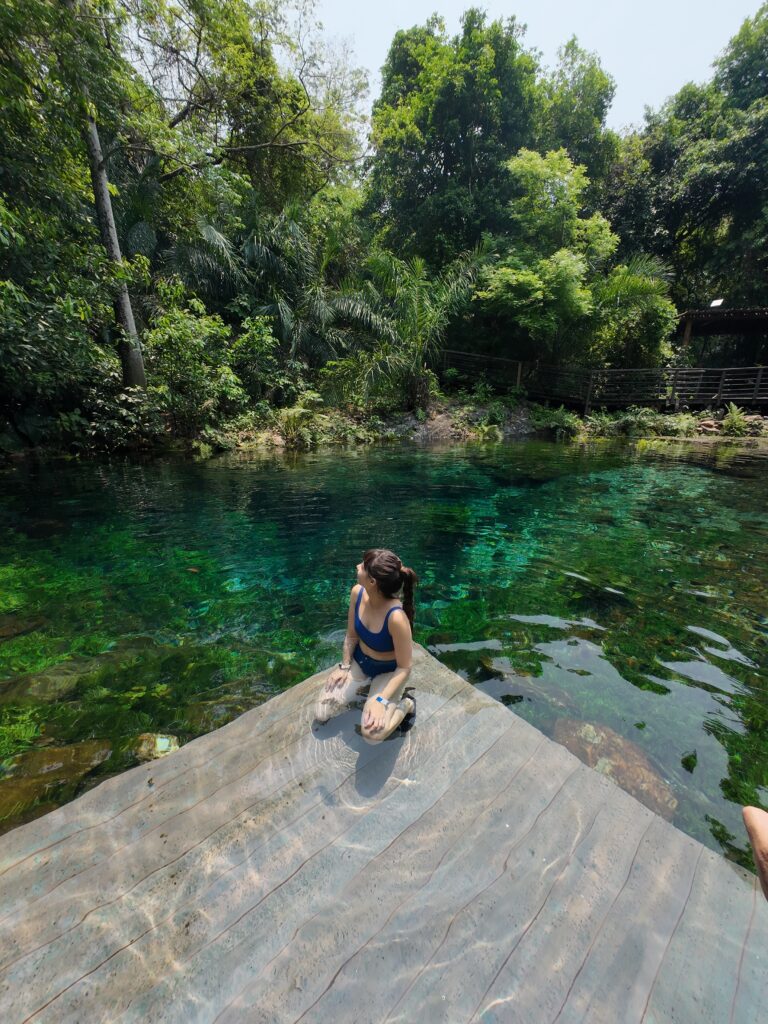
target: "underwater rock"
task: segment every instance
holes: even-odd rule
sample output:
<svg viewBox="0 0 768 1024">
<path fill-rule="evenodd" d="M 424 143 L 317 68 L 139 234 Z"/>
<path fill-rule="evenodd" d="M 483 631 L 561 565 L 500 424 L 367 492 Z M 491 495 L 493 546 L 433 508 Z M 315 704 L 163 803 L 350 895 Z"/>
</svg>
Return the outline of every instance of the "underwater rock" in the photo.
<svg viewBox="0 0 768 1024">
<path fill-rule="evenodd" d="M 545 685 L 528 673 L 503 668 L 503 663 L 508 659 L 493 659 L 490 664 L 496 664 L 500 670 L 497 675 L 487 677 L 475 684 L 476 688 L 506 705 L 524 700 L 536 704 L 538 708 L 547 708 L 556 712 L 578 713 L 578 705 L 567 693 L 554 687 L 549 680 Z"/>
<path fill-rule="evenodd" d="M 12 639 L 37 630 L 44 625 L 46 620 L 40 616 L 36 616 L 24 618 L 14 614 L 0 615 L 0 640 Z"/>
<path fill-rule="evenodd" d="M 48 539 L 69 530 L 69 524 L 61 520 L 53 519 L 42 519 L 31 519 L 24 523 L 21 528 L 28 538 L 42 540 Z"/>
<path fill-rule="evenodd" d="M 176 736 L 151 733 L 143 733 L 136 738 L 134 749 L 135 754 L 140 761 L 146 761 L 162 757 L 179 749 L 179 742 Z"/>
<path fill-rule="evenodd" d="M 79 680 L 84 671 L 85 659 L 73 659 L 48 668 L 41 672 L 17 677 L 6 684 L 0 685 L 0 702 L 12 702 L 28 699 L 45 702 L 64 698 L 76 688 Z"/>
<path fill-rule="evenodd" d="M 53 788 L 75 784 L 110 756 L 111 750 L 107 740 L 93 739 L 65 746 L 33 748 L 18 755 L 13 759 L 7 775 L 0 783 L 0 821 L 45 798 Z"/>
<path fill-rule="evenodd" d="M 668 820 L 672 819 L 678 803 L 669 786 L 652 766 L 644 752 L 635 744 L 603 725 L 598 726 L 569 719 L 559 719 L 554 728 L 554 738 L 582 761 L 611 779 L 618 785 L 656 813 Z"/>
<path fill-rule="evenodd" d="M 136 637 L 118 643 L 108 651 L 93 657 L 74 657 L 36 673 L 18 676 L 5 683 L 0 683 L 0 703 L 31 700 L 45 702 L 62 699 L 74 691 L 80 683 L 107 670 L 119 669 L 121 665 L 160 651 L 161 647 L 150 637 Z"/>
</svg>

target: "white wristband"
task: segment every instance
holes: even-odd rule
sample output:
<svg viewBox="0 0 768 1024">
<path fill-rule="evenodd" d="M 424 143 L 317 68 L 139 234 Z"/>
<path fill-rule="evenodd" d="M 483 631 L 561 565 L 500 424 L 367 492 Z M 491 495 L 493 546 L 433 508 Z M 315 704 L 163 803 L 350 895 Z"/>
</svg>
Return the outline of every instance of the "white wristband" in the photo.
<svg viewBox="0 0 768 1024">
<path fill-rule="evenodd" d="M 378 694 L 375 699 L 378 702 L 384 704 L 384 706 L 388 706 L 393 702 L 385 698 Z"/>
</svg>

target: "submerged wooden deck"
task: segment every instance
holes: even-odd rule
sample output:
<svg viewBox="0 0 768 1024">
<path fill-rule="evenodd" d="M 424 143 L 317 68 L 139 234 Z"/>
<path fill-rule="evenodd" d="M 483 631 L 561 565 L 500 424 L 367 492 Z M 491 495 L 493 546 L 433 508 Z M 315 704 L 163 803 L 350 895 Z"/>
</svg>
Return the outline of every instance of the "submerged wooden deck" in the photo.
<svg viewBox="0 0 768 1024">
<path fill-rule="evenodd" d="M 371 747 L 354 731 L 360 712 L 350 710 L 322 727 L 312 722 L 320 676 L 311 679 L 164 759 L 107 781 L 78 800 L 0 838 L 0 1016 L 4 1024 L 25 1021 L 247 1022 L 257 1024 L 292 1022 L 576 1022 L 758 1022 L 768 1015 L 768 911 L 754 879 L 671 826 L 492 699 L 480 693 L 421 651 L 413 667 L 418 699 L 416 726 L 405 735 Z"/>
</svg>

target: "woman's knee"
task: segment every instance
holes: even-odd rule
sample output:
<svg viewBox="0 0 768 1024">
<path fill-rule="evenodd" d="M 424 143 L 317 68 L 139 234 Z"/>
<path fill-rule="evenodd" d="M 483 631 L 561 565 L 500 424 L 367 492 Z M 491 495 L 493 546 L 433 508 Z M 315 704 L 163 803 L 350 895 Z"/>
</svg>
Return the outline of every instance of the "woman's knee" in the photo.
<svg viewBox="0 0 768 1024">
<path fill-rule="evenodd" d="M 325 688 L 321 691 L 316 705 L 315 716 L 319 721 L 325 721 L 342 710 L 356 699 L 369 683 L 369 679 L 362 671 L 357 663 L 353 662 L 348 678 L 340 687 L 335 687 L 329 692 Z"/>
<path fill-rule="evenodd" d="M 385 724 L 383 728 L 373 731 L 373 726 L 364 726 L 365 712 L 361 721 L 361 732 L 364 738 L 370 743 L 377 743 L 388 738 L 400 725 L 407 712 L 403 705 L 402 700 L 395 702 L 393 698 L 393 701 L 386 710 Z"/>
</svg>

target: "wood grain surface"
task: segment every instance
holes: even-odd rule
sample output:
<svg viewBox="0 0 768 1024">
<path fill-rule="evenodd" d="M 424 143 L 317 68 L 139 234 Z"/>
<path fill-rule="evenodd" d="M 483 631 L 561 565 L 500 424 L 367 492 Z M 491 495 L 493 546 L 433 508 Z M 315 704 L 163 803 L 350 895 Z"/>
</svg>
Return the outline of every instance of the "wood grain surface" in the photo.
<svg viewBox="0 0 768 1024">
<path fill-rule="evenodd" d="M 417 724 L 407 733 L 373 746 L 359 736 L 359 710 L 351 709 L 321 725 L 313 719 L 320 674 L 165 758 L 108 780 L 79 799 L 0 838 L 0 1018 L 3 1024 L 120 1021 L 272 1024 L 342 1022 L 361 1024 L 497 1022 L 750 1024 L 768 1020 L 768 908 L 753 877 L 679 831 L 499 704 L 417 648 L 412 679 L 417 691 Z"/>
</svg>

